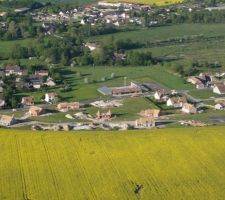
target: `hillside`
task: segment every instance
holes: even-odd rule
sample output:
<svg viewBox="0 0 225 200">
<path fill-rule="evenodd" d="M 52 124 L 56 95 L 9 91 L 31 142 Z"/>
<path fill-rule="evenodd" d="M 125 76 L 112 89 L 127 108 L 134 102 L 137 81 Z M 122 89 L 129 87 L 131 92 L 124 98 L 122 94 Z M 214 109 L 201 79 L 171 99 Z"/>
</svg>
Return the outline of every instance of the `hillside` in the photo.
<svg viewBox="0 0 225 200">
<path fill-rule="evenodd" d="M 38 132 L 34 133 L 29 132 L 25 133 L 21 131 L 1 130 L 0 135 L 0 156 L 1 160 L 0 171 L 0 199 L 40 199 L 44 200 L 55 199 L 74 199 L 78 200 L 91 199 L 105 200 L 128 199 L 140 199 L 144 200 L 153 199 L 223 199 L 225 193 L 224 189 L 225 179 L 225 162 L 224 158 L 225 152 L 225 142 L 224 127 L 210 128 L 194 129 L 190 128 L 135 132 L 107 132 L 107 134 L 103 132 L 57 133 L 42 133 Z"/>
</svg>

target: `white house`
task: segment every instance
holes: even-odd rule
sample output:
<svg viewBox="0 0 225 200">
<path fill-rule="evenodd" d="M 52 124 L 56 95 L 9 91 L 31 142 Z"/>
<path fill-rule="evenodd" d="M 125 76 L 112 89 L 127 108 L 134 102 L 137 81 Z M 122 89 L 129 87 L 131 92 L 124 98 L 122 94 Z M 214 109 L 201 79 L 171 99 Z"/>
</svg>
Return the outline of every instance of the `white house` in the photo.
<svg viewBox="0 0 225 200">
<path fill-rule="evenodd" d="M 52 93 L 46 93 L 45 96 L 45 102 L 52 103 L 57 101 L 57 99 L 58 95 L 54 92 L 50 92 Z"/>
<path fill-rule="evenodd" d="M 181 108 L 185 102 L 186 104 L 187 102 L 187 101 L 185 97 L 181 97 L 177 96 L 179 97 L 172 97 L 167 100 L 167 106 L 171 106 L 175 108 Z"/>
<path fill-rule="evenodd" d="M 224 110 L 225 108 L 225 100 L 220 100 L 220 102 L 219 100 L 215 106 L 215 109 L 218 110 Z"/>
<path fill-rule="evenodd" d="M 165 91 L 163 90 L 159 90 L 154 93 L 154 97 L 156 100 L 160 100 L 164 97 L 162 96 L 165 96 Z"/>
<path fill-rule="evenodd" d="M 137 119 L 135 122 L 135 128 L 139 129 L 148 128 L 152 128 L 156 126 L 155 120 L 152 118 L 139 118 L 141 119 Z"/>
</svg>

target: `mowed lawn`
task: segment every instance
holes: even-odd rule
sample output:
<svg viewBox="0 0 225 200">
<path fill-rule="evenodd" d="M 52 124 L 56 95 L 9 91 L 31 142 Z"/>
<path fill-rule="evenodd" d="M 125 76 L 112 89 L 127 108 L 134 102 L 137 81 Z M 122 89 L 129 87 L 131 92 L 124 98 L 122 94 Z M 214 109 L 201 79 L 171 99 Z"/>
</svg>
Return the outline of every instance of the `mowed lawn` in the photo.
<svg viewBox="0 0 225 200">
<path fill-rule="evenodd" d="M 225 28 L 224 24 L 179 24 L 181 25 L 164 26 L 158 27 L 154 27 L 147 29 L 143 29 L 126 32 L 122 32 L 111 34 L 92 37 L 90 40 L 95 41 L 102 41 L 103 43 L 110 39 L 113 35 L 115 39 L 115 40 L 128 38 L 132 40 L 133 41 L 144 42 L 148 42 L 146 41 L 152 42 L 160 40 L 167 40 L 167 39 L 180 37 L 189 36 L 202 35 L 206 37 L 225 36 Z"/>
<path fill-rule="evenodd" d="M 0 199 L 11 199 L 15 200 L 28 199 L 47 200 L 52 199 L 81 200 L 88 199 L 103 200 L 140 199 L 144 200 L 155 199 L 172 199 L 170 200 L 191 199 L 223 199 L 225 195 L 225 162 L 224 158 L 225 152 L 225 132 L 224 127 L 211 128 L 198 128 L 174 129 L 128 132 L 87 132 L 67 133 L 27 132 L 11 130 L 1 130 L 0 135 L 0 156 L 1 160 L 0 171 Z M 135 193 L 136 185 L 142 185 L 143 187 L 136 195 Z"/>
</svg>

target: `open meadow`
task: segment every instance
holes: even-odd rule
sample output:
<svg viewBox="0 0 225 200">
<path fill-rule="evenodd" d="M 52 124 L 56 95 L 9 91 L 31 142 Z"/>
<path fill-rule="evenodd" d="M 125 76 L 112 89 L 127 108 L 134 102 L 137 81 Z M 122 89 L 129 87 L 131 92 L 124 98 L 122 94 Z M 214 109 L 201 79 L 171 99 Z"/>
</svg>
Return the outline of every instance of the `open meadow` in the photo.
<svg viewBox="0 0 225 200">
<path fill-rule="evenodd" d="M 154 199 L 172 199 L 170 200 L 181 199 L 223 199 L 225 195 L 224 184 L 225 186 L 225 175 L 224 171 L 225 165 L 224 157 L 225 151 L 225 135 L 224 127 L 210 127 L 206 128 L 193 128 L 122 132 L 85 132 L 57 133 L 37 132 L 9 130 L 0 130 L 0 156 L 1 160 L 0 171 L 0 199 L 11 199 L 16 200 L 27 199 L 40 199 L 44 200 L 55 199 L 79 200 L 90 199 L 102 200 L 139 199 L 145 200 Z"/>
</svg>

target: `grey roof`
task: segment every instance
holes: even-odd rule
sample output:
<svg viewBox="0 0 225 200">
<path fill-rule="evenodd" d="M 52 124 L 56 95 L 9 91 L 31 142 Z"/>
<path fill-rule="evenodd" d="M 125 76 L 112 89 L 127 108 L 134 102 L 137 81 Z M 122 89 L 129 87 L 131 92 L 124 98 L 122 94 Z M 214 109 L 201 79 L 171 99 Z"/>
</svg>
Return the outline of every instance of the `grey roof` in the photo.
<svg viewBox="0 0 225 200">
<path fill-rule="evenodd" d="M 112 89 L 108 87 L 104 86 L 105 87 L 98 88 L 98 92 L 99 92 L 104 95 L 111 95 L 112 93 Z"/>
</svg>

